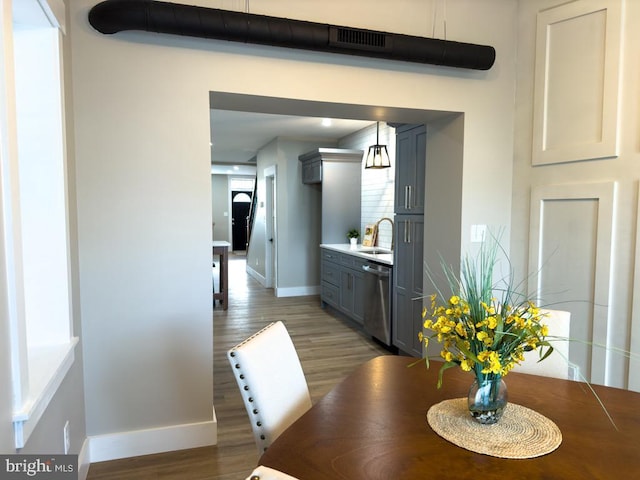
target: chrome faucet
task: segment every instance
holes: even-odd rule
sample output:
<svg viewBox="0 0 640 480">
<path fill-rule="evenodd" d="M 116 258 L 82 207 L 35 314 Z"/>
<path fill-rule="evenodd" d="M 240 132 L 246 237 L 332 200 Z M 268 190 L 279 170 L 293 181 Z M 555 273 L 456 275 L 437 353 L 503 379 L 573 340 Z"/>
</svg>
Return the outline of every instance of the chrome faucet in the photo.
<svg viewBox="0 0 640 480">
<path fill-rule="evenodd" d="M 387 221 L 391 224 L 391 245 L 390 249 L 393 250 L 394 246 L 394 225 L 393 220 L 387 217 L 382 217 L 376 224 L 376 229 L 378 232 L 380 223 L 386 220 Z M 376 242 L 377 244 L 377 240 L 376 238 Z"/>
</svg>

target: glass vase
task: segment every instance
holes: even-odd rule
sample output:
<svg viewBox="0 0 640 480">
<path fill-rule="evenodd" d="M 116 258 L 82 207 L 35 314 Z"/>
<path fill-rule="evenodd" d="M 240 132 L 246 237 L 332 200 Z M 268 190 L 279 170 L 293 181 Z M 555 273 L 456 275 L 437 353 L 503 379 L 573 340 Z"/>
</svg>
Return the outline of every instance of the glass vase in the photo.
<svg viewBox="0 0 640 480">
<path fill-rule="evenodd" d="M 508 396 L 507 387 L 500 375 L 488 375 L 476 377 L 469 391 L 468 398 L 468 406 L 471 416 L 477 421 L 482 424 L 495 424 L 501 417 L 508 402 Z"/>
</svg>

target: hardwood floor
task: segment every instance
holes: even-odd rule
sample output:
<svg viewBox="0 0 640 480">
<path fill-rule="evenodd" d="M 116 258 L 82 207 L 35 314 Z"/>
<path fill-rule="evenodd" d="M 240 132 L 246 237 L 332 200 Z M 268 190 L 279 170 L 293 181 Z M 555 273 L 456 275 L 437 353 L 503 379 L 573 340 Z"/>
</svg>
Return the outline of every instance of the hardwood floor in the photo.
<svg viewBox="0 0 640 480">
<path fill-rule="evenodd" d="M 318 296 L 275 298 L 272 290 L 263 288 L 245 273 L 245 258 L 231 254 L 229 260 L 229 309 L 225 311 L 217 303 L 213 315 L 214 341 L 214 402 L 218 423 L 218 444 L 214 446 L 91 464 L 87 480 L 149 480 L 153 479 L 174 480 L 244 480 L 257 464 L 258 456 L 247 415 L 226 357 L 228 349 L 272 321 L 283 320 L 298 351 L 313 402 L 317 401 L 357 366 L 376 356 L 388 353 L 383 347 L 372 341 L 357 329 L 349 326 L 329 312 L 321 309 Z"/>
</svg>

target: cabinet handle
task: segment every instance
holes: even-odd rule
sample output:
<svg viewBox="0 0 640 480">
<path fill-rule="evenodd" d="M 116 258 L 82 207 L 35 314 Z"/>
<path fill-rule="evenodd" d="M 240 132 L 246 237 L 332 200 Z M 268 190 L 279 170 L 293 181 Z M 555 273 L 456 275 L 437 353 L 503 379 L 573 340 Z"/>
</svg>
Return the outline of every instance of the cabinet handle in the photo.
<svg viewBox="0 0 640 480">
<path fill-rule="evenodd" d="M 404 243 L 408 243 L 408 238 L 407 227 L 408 221 L 404 221 L 403 224 L 404 228 L 403 237 Z"/>
<path fill-rule="evenodd" d="M 409 186 L 407 185 L 405 185 L 404 192 L 404 205 L 405 209 L 409 209 Z"/>
<path fill-rule="evenodd" d="M 413 198 L 412 191 L 412 187 L 410 184 L 408 187 L 408 209 L 412 209 L 413 207 L 413 201 L 412 196 Z"/>
</svg>

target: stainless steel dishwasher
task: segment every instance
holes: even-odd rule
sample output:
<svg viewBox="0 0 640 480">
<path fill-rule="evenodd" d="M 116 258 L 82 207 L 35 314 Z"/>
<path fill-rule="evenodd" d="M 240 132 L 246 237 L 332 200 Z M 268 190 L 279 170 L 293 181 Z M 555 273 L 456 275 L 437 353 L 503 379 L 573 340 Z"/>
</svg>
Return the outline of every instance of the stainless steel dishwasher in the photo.
<svg viewBox="0 0 640 480">
<path fill-rule="evenodd" d="M 372 262 L 369 262 L 361 267 L 365 271 L 364 280 L 364 296 L 365 300 L 364 313 L 364 330 L 378 340 L 387 346 L 391 346 L 391 315 L 392 283 L 391 278 L 393 269 L 388 266 Z"/>
</svg>

